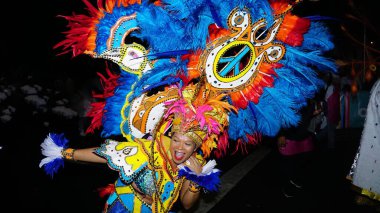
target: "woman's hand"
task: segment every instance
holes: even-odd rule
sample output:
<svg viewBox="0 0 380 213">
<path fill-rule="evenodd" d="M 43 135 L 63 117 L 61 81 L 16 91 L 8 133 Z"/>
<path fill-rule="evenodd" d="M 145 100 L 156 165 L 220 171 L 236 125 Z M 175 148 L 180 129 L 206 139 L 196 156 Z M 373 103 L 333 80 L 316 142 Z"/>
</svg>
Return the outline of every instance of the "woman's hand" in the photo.
<svg viewBox="0 0 380 213">
<path fill-rule="evenodd" d="M 190 170 L 197 174 L 200 174 L 202 171 L 202 166 L 198 160 L 197 160 L 195 156 L 190 156 L 190 158 L 186 161 L 184 162 L 184 166 L 188 167 Z"/>
</svg>

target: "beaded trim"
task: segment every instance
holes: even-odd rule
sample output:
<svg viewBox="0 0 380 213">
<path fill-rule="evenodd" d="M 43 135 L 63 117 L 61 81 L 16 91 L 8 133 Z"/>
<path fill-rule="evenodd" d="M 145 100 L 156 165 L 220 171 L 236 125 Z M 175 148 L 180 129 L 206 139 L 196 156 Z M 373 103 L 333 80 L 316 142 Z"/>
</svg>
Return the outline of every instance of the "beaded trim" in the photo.
<svg viewBox="0 0 380 213">
<path fill-rule="evenodd" d="M 188 191 L 195 193 L 201 192 L 200 191 L 202 187 L 196 183 L 192 181 L 191 180 L 188 188 Z"/>
<path fill-rule="evenodd" d="M 71 148 L 66 148 L 68 149 L 63 149 L 61 152 L 62 155 L 65 160 L 71 160 L 75 161 L 74 156 L 75 149 Z"/>
</svg>

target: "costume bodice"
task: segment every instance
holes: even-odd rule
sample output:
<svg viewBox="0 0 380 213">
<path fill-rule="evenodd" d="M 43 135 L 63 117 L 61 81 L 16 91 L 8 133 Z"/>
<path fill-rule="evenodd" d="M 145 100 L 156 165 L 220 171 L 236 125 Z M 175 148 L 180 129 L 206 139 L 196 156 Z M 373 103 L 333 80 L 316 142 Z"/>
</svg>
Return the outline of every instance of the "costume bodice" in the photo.
<svg viewBox="0 0 380 213">
<path fill-rule="evenodd" d="M 136 178 L 134 181 L 138 188 L 143 194 L 147 195 L 152 196 L 155 191 L 156 191 L 156 187 L 154 183 L 154 179 L 152 170 L 148 169 L 144 169 Z"/>
</svg>

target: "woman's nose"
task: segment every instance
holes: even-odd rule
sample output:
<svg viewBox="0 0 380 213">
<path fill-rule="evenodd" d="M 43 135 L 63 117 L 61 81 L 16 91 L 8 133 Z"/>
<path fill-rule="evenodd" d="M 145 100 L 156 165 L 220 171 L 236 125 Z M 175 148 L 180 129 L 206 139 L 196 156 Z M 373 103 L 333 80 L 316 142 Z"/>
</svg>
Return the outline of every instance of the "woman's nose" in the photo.
<svg viewBox="0 0 380 213">
<path fill-rule="evenodd" d="M 178 147 L 179 149 L 183 149 L 184 148 L 184 144 L 183 143 L 179 143 Z"/>
</svg>

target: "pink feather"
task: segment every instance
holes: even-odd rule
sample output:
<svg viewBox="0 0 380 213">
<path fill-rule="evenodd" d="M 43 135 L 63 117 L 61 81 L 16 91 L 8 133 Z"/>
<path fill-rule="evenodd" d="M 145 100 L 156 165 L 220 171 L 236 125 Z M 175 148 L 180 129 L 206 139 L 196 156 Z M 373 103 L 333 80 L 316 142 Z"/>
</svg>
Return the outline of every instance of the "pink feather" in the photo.
<svg viewBox="0 0 380 213">
<path fill-rule="evenodd" d="M 200 125 L 200 128 L 203 129 L 203 128 L 206 123 L 205 113 L 212 110 L 212 107 L 208 105 L 203 105 L 199 107 L 196 110 L 196 118 L 198 121 Z"/>
</svg>

